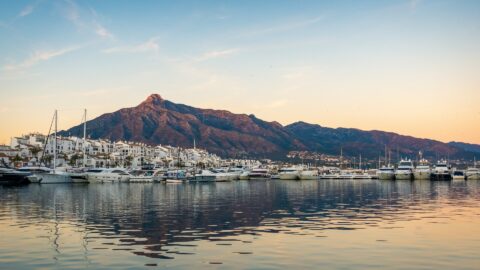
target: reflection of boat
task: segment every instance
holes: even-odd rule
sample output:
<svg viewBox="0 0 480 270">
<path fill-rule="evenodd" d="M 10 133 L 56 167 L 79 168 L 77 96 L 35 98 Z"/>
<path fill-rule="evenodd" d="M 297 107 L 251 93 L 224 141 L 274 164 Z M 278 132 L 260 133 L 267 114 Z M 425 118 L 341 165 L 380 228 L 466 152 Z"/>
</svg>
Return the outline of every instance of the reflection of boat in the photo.
<svg viewBox="0 0 480 270">
<path fill-rule="evenodd" d="M 408 159 L 404 160 L 402 159 L 399 163 L 399 164 L 395 172 L 395 179 L 398 180 L 412 180 L 413 178 L 413 165 L 412 161 Z"/>
<path fill-rule="evenodd" d="M 27 184 L 30 182 L 27 177 L 31 174 L 28 172 L 23 172 L 8 168 L 0 168 L 0 185 L 22 185 Z"/>
<path fill-rule="evenodd" d="M 383 180 L 394 180 L 395 178 L 395 172 L 394 167 L 390 166 L 385 166 L 377 170 L 377 173 L 378 179 Z"/>
<path fill-rule="evenodd" d="M 427 160 L 423 159 L 422 158 L 419 162 L 419 163 L 414 170 L 414 179 L 417 180 L 429 180 L 431 177 L 431 169 L 429 165 Z"/>
<path fill-rule="evenodd" d="M 248 176 L 250 180 L 257 179 L 270 179 L 271 175 L 269 174 L 268 169 L 260 168 L 254 168 L 248 175 Z"/>
<path fill-rule="evenodd" d="M 434 180 L 451 180 L 452 178 L 451 171 L 450 167 L 445 160 L 442 160 L 438 161 L 433 170 L 431 179 Z"/>
</svg>

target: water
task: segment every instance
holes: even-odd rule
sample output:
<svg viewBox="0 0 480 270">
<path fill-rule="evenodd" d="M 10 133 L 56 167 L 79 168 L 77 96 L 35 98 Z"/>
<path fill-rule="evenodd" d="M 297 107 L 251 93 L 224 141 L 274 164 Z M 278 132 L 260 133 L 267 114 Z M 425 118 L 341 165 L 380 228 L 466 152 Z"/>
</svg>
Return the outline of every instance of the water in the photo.
<svg viewBox="0 0 480 270">
<path fill-rule="evenodd" d="M 480 181 L 455 181 L 451 182 L 352 180 L 286 181 L 240 181 L 228 183 L 182 184 L 140 184 L 32 185 L 15 188 L 0 188 L 0 269 L 113 269 L 153 269 L 157 268 L 180 269 L 204 268 L 211 269 L 312 269 L 478 269 L 480 262 Z"/>
</svg>

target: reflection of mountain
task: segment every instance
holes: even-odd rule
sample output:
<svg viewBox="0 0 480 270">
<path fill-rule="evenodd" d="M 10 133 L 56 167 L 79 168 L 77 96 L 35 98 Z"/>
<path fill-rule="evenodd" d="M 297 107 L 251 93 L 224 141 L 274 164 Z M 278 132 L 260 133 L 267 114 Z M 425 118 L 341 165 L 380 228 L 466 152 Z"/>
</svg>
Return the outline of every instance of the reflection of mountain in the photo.
<svg viewBox="0 0 480 270">
<path fill-rule="evenodd" d="M 297 229 L 302 229 L 303 233 L 332 229 L 337 230 L 358 229 L 373 225 L 380 226 L 414 218 L 416 214 L 434 212 L 436 207 L 446 198 L 453 200 L 467 196 L 470 188 L 465 185 L 479 185 L 475 183 L 458 183 L 419 181 L 414 182 L 404 181 L 334 181 L 258 181 L 209 184 L 155 185 L 144 184 L 67 186 L 61 185 L 30 185 L 24 188 L 14 189 L 0 189 L 0 218 L 4 219 L 13 213 L 18 218 L 33 223 L 50 222 L 54 219 L 78 223 L 92 233 L 100 234 L 103 239 L 119 239 L 117 246 L 132 247 L 135 254 L 160 258 L 175 257 L 175 254 L 168 253 L 172 246 L 184 244 L 193 240 L 204 240 L 214 241 L 227 237 L 234 240 L 237 235 L 282 232 L 295 234 Z"/>
</svg>

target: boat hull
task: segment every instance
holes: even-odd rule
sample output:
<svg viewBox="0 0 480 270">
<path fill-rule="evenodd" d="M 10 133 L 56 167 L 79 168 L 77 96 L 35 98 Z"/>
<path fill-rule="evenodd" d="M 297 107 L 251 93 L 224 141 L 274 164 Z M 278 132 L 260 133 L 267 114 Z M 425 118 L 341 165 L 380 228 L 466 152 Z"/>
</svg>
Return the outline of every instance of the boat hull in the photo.
<svg viewBox="0 0 480 270">
<path fill-rule="evenodd" d="M 377 173 L 377 176 L 379 180 L 394 180 L 395 178 L 395 174 L 393 173 Z"/>
<path fill-rule="evenodd" d="M 395 173 L 395 180 L 413 180 L 413 174 L 411 173 Z"/>
<path fill-rule="evenodd" d="M 473 174 L 467 174 L 466 177 L 467 180 L 480 180 L 480 173 L 477 173 Z"/>
<path fill-rule="evenodd" d="M 452 178 L 451 174 L 447 173 L 433 173 L 431 177 L 431 180 L 438 181 L 445 181 L 452 180 Z"/>
<path fill-rule="evenodd" d="M 430 180 L 431 178 L 431 172 L 425 172 L 419 171 L 421 172 L 416 171 L 418 172 L 414 172 L 414 179 L 417 180 Z"/>
<path fill-rule="evenodd" d="M 280 174 L 279 175 L 279 179 L 282 180 L 299 180 L 300 178 L 298 173 L 282 173 Z"/>
<path fill-rule="evenodd" d="M 53 174 L 43 174 L 42 177 L 41 184 L 68 184 L 73 183 L 72 178 L 67 174 L 55 174 L 51 173 Z"/>
<path fill-rule="evenodd" d="M 30 183 L 30 182 L 28 178 L 28 174 L 20 173 L 13 173 L 7 172 L 3 173 L 4 172 L 0 173 L 0 185 L 5 186 L 12 186 L 25 185 Z"/>
</svg>

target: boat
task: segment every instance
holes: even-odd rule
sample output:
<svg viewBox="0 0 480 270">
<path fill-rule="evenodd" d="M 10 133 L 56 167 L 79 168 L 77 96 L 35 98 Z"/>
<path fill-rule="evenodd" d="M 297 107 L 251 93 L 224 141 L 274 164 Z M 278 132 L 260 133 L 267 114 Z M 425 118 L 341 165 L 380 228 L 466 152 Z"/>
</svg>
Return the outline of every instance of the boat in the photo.
<svg viewBox="0 0 480 270">
<path fill-rule="evenodd" d="M 419 162 L 419 163 L 414 170 L 414 179 L 417 180 L 430 180 L 432 172 L 432 171 L 429 164 L 427 160 L 423 159 L 422 158 Z"/>
<path fill-rule="evenodd" d="M 414 169 L 412 161 L 409 159 L 402 159 L 399 163 L 399 164 L 396 170 L 395 171 L 395 179 L 398 180 L 413 180 L 413 169 Z"/>
<path fill-rule="evenodd" d="M 117 168 L 110 169 L 106 168 L 93 168 L 95 169 L 90 169 L 86 171 L 87 178 L 90 183 L 111 183 L 128 182 L 130 179 L 130 174 L 129 174 L 125 171 L 123 169 Z"/>
<path fill-rule="evenodd" d="M 470 167 L 466 169 L 465 176 L 467 180 L 480 180 L 480 169 L 476 167 Z"/>
<path fill-rule="evenodd" d="M 32 174 L 28 176 L 29 181 L 32 183 L 40 183 L 42 179 L 41 174 L 50 173 L 51 171 L 51 169 L 46 167 L 36 166 L 25 166 L 27 167 L 22 167 L 18 169 L 18 171 L 31 173 L 29 174 Z"/>
<path fill-rule="evenodd" d="M 195 176 L 194 181 L 199 182 L 212 182 L 216 181 L 216 174 L 213 172 L 209 170 L 201 170 L 199 173 L 195 174 Z"/>
<path fill-rule="evenodd" d="M 466 179 L 469 180 L 480 180 L 480 170 L 476 165 L 476 160 L 474 157 L 474 162 L 473 167 L 468 167 L 465 173 Z"/>
<path fill-rule="evenodd" d="M 382 168 L 378 169 L 376 174 L 379 180 L 394 180 L 395 178 L 395 170 L 393 166 L 389 165 L 388 166 L 380 167 Z"/>
<path fill-rule="evenodd" d="M 302 170 L 300 173 L 300 180 L 317 180 L 319 176 L 318 170 Z"/>
<path fill-rule="evenodd" d="M 250 171 L 248 175 L 248 176 L 250 180 L 261 179 L 270 179 L 271 175 L 269 173 L 268 169 L 260 168 L 255 168 Z"/>
<path fill-rule="evenodd" d="M 181 181 L 186 181 L 188 177 L 187 172 L 184 170 L 177 169 L 173 170 L 170 170 L 165 173 L 164 173 L 163 177 L 164 181 L 170 182 Z"/>
<path fill-rule="evenodd" d="M 431 179 L 434 180 L 450 180 L 452 179 L 451 170 L 450 166 L 448 165 L 446 160 L 439 160 L 435 165 L 433 170 L 432 171 L 432 175 Z"/>
<path fill-rule="evenodd" d="M 250 171 L 246 170 L 239 175 L 239 180 L 249 180 L 249 177 Z"/>
<path fill-rule="evenodd" d="M 454 170 L 452 174 L 452 179 L 455 180 L 464 180 L 466 179 L 465 172 L 461 170 Z"/>
<path fill-rule="evenodd" d="M 155 171 L 153 170 L 135 170 L 130 172 L 130 177 L 129 182 L 153 182 L 153 178 Z"/>
<path fill-rule="evenodd" d="M 29 172 L 25 172 L 19 171 L 9 168 L 0 167 L 0 185 L 3 186 L 10 186 L 25 185 L 30 183 L 28 176 L 31 175 Z"/>
<path fill-rule="evenodd" d="M 300 174 L 302 170 L 301 168 L 293 167 L 288 167 L 286 168 L 282 168 L 278 171 L 279 179 L 282 180 L 299 180 L 300 178 Z"/>
</svg>

